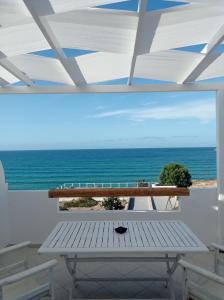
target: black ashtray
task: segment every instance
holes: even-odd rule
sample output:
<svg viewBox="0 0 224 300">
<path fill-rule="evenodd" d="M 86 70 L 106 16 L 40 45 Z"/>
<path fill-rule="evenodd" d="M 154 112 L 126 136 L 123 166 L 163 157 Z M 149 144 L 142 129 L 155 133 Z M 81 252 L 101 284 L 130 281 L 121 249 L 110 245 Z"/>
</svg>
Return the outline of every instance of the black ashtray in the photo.
<svg viewBox="0 0 224 300">
<path fill-rule="evenodd" d="M 120 234 L 124 234 L 127 230 L 127 228 L 125 227 L 120 226 L 116 228 L 115 227 L 115 231 Z"/>
</svg>

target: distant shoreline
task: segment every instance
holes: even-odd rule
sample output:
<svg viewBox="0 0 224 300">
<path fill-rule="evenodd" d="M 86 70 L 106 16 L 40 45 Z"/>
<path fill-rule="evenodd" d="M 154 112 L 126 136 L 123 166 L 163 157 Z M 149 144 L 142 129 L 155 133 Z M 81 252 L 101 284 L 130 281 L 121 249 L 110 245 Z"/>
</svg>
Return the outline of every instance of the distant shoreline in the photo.
<svg viewBox="0 0 224 300">
<path fill-rule="evenodd" d="M 216 187 L 217 185 L 217 180 L 192 180 L 192 187 L 196 187 L 200 188 L 207 187 Z"/>
</svg>

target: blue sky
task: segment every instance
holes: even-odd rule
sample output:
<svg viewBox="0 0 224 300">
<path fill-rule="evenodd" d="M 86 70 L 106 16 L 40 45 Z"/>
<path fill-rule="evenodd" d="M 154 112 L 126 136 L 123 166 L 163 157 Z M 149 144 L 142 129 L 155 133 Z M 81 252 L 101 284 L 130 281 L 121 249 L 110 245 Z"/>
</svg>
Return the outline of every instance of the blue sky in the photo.
<svg viewBox="0 0 224 300">
<path fill-rule="evenodd" d="M 0 125 L 1 138 L 0 145 L 0 150 L 15 149 L 56 149 L 99 148 L 160 147 L 184 147 L 215 146 L 215 100 L 214 93 L 159 93 L 91 95 L 93 94 L 73 95 L 31 95 L 1 96 Z"/>
<path fill-rule="evenodd" d="M 2 95 L 0 99 L 1 103 L 0 118 L 0 150 L 47 149 L 69 149 L 92 148 L 120 148 L 161 147 L 198 147 L 215 146 L 215 94 L 211 92 L 198 93 L 153 93 L 131 94 L 109 94 L 99 95 L 95 94 L 59 95 Z M 175 4 L 170 2 L 150 0 L 148 9 L 157 9 Z M 130 1 L 126 3 L 107 6 L 113 8 L 136 10 L 137 1 Z M 66 55 L 73 56 L 83 54 L 85 52 L 66 49 Z M 40 55 L 53 56 L 52 51 L 43 51 Z M 191 51 L 199 51 L 200 45 L 189 49 Z M 145 80 L 134 80 L 135 84 L 145 83 Z M 115 82 L 120 83 L 127 79 Z"/>
</svg>

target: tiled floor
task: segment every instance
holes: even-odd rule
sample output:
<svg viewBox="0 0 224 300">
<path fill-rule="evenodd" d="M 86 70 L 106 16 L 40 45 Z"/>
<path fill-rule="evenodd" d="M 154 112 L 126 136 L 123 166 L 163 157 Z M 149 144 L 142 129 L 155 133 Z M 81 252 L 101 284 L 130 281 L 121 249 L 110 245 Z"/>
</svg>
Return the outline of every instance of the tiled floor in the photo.
<svg viewBox="0 0 224 300">
<path fill-rule="evenodd" d="M 133 281 L 123 282 L 80 282 L 75 292 L 75 298 L 96 298 L 100 299 L 107 298 L 119 299 L 130 298 L 139 299 L 148 298 L 169 298 L 169 292 L 164 283 L 160 282 L 137 282 Z M 135 277 L 139 278 L 149 276 L 162 276 L 166 270 L 164 264 L 158 263 L 126 263 L 128 262 L 120 263 L 97 263 L 80 263 L 77 267 L 78 276 L 83 277 L 104 277 L 111 276 L 119 278 Z M 62 257 L 55 257 L 59 262 L 55 269 L 55 278 L 56 300 L 64 300 L 69 299 L 69 294 L 71 287 L 71 280 Z M 196 255 L 188 256 L 186 259 L 200 266 L 202 266 L 212 270 L 213 266 L 213 259 L 212 254 L 198 254 Z M 36 265 L 42 262 L 54 258 L 50 256 L 41 255 L 37 254 L 37 248 L 32 247 L 22 251 L 22 255 L 28 255 L 30 264 L 30 266 Z M 177 300 L 181 299 L 181 286 L 180 282 L 181 278 L 181 272 L 178 268 L 174 275 L 174 283 Z M 42 275 L 42 280 L 44 280 L 46 275 Z"/>
</svg>

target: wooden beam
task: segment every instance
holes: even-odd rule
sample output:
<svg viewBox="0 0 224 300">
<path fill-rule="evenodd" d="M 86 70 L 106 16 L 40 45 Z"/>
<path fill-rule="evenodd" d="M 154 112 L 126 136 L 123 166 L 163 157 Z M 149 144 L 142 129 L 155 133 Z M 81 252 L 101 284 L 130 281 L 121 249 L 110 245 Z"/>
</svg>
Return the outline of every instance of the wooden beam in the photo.
<svg viewBox="0 0 224 300">
<path fill-rule="evenodd" d="M 25 83 L 29 86 L 34 86 L 34 84 L 32 80 L 23 72 L 16 67 L 13 63 L 11 63 L 7 56 L 2 52 L 0 50 L 0 65 L 10 73 L 20 80 Z"/>
<path fill-rule="evenodd" d="M 0 88 L 0 95 L 3 94 L 78 94 L 101 93 L 105 94 L 112 93 L 135 93 L 158 92 L 181 92 L 204 91 L 211 91 L 224 90 L 224 83 L 189 83 L 187 84 L 149 84 L 132 86 L 122 85 L 88 85 L 84 87 L 78 87 L 66 85 L 42 86 L 34 86 L 30 87 L 20 86 L 6 86 Z"/>
<path fill-rule="evenodd" d="M 212 38 L 209 43 L 205 46 L 201 52 L 202 53 L 206 54 L 210 53 L 213 49 L 223 41 L 224 37 L 224 26 L 223 24 Z"/>
<path fill-rule="evenodd" d="M 3 78 L 0 77 L 0 86 L 2 86 L 2 87 L 9 84 L 9 82 Z"/>
<path fill-rule="evenodd" d="M 132 83 L 132 78 L 133 78 L 136 61 L 138 49 L 139 42 L 141 34 L 142 29 L 142 25 L 144 13 L 146 9 L 147 4 L 147 0 L 139 0 L 138 11 L 138 21 L 137 25 L 135 41 L 134 45 L 132 58 L 131 60 L 130 71 L 128 81 L 128 85 L 131 85 Z"/>
<path fill-rule="evenodd" d="M 67 73 L 73 82 L 77 86 L 81 86 L 87 84 L 75 58 L 66 57 L 63 50 L 60 45 L 45 16 L 54 14 L 54 11 L 49 0 L 23 0 L 27 8 L 31 14 L 34 20 L 42 33 L 50 46 L 55 52 L 57 57 L 61 63 Z"/>
<path fill-rule="evenodd" d="M 48 191 L 48 197 L 50 198 L 81 197 L 100 197 L 123 196 L 189 196 L 189 189 L 185 188 L 175 188 L 177 187 L 169 188 L 158 188 L 144 187 L 142 188 L 88 188 L 82 189 L 84 188 L 72 189 L 52 189 Z"/>
<path fill-rule="evenodd" d="M 223 41 L 224 37 L 224 24 L 216 33 L 212 38 L 209 43 L 205 46 L 201 52 L 201 57 L 200 57 L 196 59 L 188 70 L 187 69 L 184 75 L 183 73 L 183 78 L 178 82 L 182 84 L 184 83 L 191 82 L 197 79 L 202 72 L 214 61 L 223 53 L 213 53 L 213 50 Z"/>
</svg>

